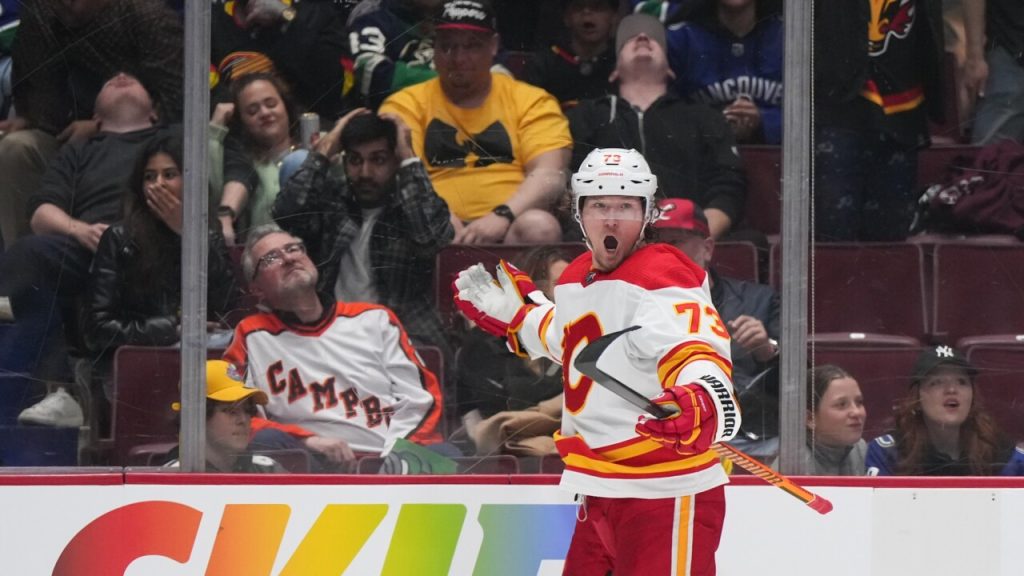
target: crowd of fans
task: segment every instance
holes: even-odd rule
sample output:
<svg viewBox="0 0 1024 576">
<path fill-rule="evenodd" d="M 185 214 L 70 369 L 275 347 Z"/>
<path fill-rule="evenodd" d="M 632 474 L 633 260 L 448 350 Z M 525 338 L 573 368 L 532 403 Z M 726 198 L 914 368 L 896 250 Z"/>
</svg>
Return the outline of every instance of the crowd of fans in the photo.
<svg viewBox="0 0 1024 576">
<path fill-rule="evenodd" d="M 446 456 L 556 455 L 550 439 L 560 416 L 561 370 L 550 363 L 523 361 L 483 333 L 442 320 L 431 296 L 438 254 L 448 245 L 522 245 L 517 264 L 548 289 L 573 257 L 561 248 L 582 238 L 569 214 L 566 181 L 581 159 L 597 147 L 633 148 L 642 152 L 658 178 L 661 214 L 650 240 L 673 244 L 708 272 L 714 303 L 732 340 L 733 378 L 746 414 L 736 445 L 769 463 L 778 453 L 779 296 L 770 286 L 722 275 L 711 265 L 717 241 L 746 240 L 766 248 L 770 238 L 746 225 L 747 181 L 738 146 L 782 143 L 783 23 L 779 0 L 573 0 L 521 3 L 481 0 L 240 0 L 214 3 L 210 73 L 208 323 L 211 347 L 226 350 L 225 360 L 208 365 L 207 450 L 210 470 L 278 471 L 278 464 L 249 450 L 305 451 L 314 470 L 343 470 L 361 456 L 381 456 L 407 440 Z M 122 345 L 169 346 L 180 340 L 182 199 L 183 36 L 180 15 L 166 0 L 0 1 L 0 373 L 27 373 L 39 383 L 42 400 L 21 412 L 22 424 L 91 427 L 99 439 L 111 434 L 112 354 Z M 944 13 L 938 0 L 821 2 L 815 0 L 815 236 L 818 241 L 905 241 L 918 201 L 917 154 L 935 134 L 929 125 L 945 112 Z M 905 399 L 894 410 L 890 434 L 862 439 L 866 416 L 855 367 L 817 366 L 808 376 L 806 469 L 821 474 L 1022 474 L 1024 458 L 983 409 L 975 369 L 958 351 L 943 346 L 924 348 Z M 1024 9 L 1018 0 L 962 0 L 962 44 L 956 76 L 972 142 L 1024 141 Z M 439 380 L 415 352 L 417 346 L 437 347 L 447 368 Z M 301 135 L 310 113 L 317 115 L 311 141 Z M 253 446 L 236 445 L 240 429 Z"/>
</svg>

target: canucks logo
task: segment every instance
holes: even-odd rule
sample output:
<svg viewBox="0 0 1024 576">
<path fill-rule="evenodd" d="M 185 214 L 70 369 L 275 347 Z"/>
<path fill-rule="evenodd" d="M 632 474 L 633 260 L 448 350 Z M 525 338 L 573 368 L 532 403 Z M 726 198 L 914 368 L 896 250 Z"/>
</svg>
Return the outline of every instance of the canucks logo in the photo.
<svg viewBox="0 0 1024 576">
<path fill-rule="evenodd" d="M 869 45 L 869 55 L 878 56 L 885 53 L 892 38 L 905 39 L 913 28 L 916 13 L 915 0 L 870 0 L 870 15 L 868 35 Z"/>
</svg>

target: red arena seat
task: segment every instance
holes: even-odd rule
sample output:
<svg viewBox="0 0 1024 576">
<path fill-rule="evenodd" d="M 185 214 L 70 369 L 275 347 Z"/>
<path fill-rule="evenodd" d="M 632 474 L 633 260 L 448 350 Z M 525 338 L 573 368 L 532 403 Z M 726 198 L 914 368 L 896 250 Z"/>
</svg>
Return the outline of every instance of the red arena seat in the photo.
<svg viewBox="0 0 1024 576">
<path fill-rule="evenodd" d="M 759 282 L 758 254 L 757 247 L 751 242 L 742 241 L 732 242 L 719 242 L 715 246 L 712 264 L 716 271 L 725 276 L 752 282 Z"/>
<path fill-rule="evenodd" d="M 1010 439 L 1017 442 L 1024 441 L 1024 333 L 1004 335 L 966 338 L 959 342 L 959 347 L 963 350 L 969 361 L 977 367 L 979 371 L 976 381 L 978 392 L 988 412 L 994 417 L 1002 432 Z"/>
<path fill-rule="evenodd" d="M 832 243 L 817 245 L 814 249 L 814 291 L 808 294 L 815 314 L 812 329 L 817 332 L 856 332 L 899 335 L 922 339 L 927 333 L 925 283 L 925 260 L 923 247 L 909 243 Z M 771 270 L 773 287 L 780 286 L 781 253 L 776 245 L 773 249 Z"/>
<path fill-rule="evenodd" d="M 1005 333 L 1024 333 L 1024 245 L 960 243 L 941 243 L 935 245 L 933 255 L 933 314 L 932 333 L 937 340 L 954 342 L 962 338 L 975 335 Z"/>
<path fill-rule="evenodd" d="M 769 236 L 780 235 L 781 223 L 782 169 L 781 164 L 781 146 L 741 146 L 739 152 L 742 160 L 747 183 L 747 192 L 744 223 L 748 226 Z"/>
</svg>

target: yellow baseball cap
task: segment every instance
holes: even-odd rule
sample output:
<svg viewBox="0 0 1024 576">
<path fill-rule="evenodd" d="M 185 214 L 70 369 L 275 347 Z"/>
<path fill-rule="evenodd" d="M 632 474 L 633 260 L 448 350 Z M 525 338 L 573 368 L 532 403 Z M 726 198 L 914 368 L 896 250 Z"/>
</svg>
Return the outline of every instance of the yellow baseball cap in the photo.
<svg viewBox="0 0 1024 576">
<path fill-rule="evenodd" d="M 263 405 L 267 404 L 268 398 L 264 392 L 258 389 L 246 387 L 235 367 L 224 360 L 208 360 L 206 365 L 207 379 L 207 399 L 227 403 L 235 403 L 250 397 L 258 404 Z M 180 411 L 180 403 L 176 402 L 172 404 L 172 410 Z"/>
</svg>

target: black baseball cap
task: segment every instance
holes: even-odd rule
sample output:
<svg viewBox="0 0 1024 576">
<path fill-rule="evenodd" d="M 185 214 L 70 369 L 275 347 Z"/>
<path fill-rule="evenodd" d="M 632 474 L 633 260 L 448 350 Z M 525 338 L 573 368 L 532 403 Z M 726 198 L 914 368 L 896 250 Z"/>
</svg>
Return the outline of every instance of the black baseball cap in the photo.
<svg viewBox="0 0 1024 576">
<path fill-rule="evenodd" d="M 490 2 L 486 0 L 451 0 L 444 3 L 441 13 L 435 21 L 435 30 L 464 30 L 493 33 L 497 31 L 495 12 Z"/>
<path fill-rule="evenodd" d="M 924 349 L 916 360 L 911 384 L 918 384 L 931 372 L 938 367 L 944 365 L 958 366 L 965 369 L 971 379 L 977 375 L 978 371 L 962 354 L 950 346 L 940 345 Z"/>
</svg>

